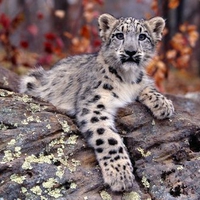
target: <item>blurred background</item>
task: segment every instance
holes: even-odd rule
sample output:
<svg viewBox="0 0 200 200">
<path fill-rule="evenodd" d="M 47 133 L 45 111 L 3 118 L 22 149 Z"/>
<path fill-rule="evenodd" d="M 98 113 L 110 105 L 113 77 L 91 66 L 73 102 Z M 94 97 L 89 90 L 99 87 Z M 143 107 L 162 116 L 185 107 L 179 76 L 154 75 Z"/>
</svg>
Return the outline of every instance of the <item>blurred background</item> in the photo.
<svg viewBox="0 0 200 200">
<path fill-rule="evenodd" d="M 153 77 L 159 90 L 163 92 L 178 94 L 184 94 L 188 92 L 195 92 L 200 91 L 200 43 L 199 39 L 200 25 L 200 0 L 100 0 L 10 0 L 0 0 L 0 66 L 11 70 L 21 75 L 25 73 L 32 68 L 42 65 L 45 69 L 49 69 L 55 62 L 64 57 L 76 54 L 97 52 L 99 50 L 101 43 L 98 33 L 97 19 L 100 14 L 107 13 L 114 15 L 115 17 L 128 16 L 147 19 L 156 16 L 162 16 L 166 21 L 166 27 L 164 31 L 164 37 L 158 48 L 158 54 L 146 69 L 149 75 Z"/>
</svg>

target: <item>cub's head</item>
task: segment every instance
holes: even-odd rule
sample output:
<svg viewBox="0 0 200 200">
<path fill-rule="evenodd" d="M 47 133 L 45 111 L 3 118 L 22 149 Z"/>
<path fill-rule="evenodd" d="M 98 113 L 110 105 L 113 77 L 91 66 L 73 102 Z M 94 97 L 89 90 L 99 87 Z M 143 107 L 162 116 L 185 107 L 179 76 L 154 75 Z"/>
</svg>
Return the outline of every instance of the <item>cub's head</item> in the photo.
<svg viewBox="0 0 200 200">
<path fill-rule="evenodd" d="M 156 43 L 161 40 L 162 36 L 162 32 L 165 26 L 165 22 L 163 18 L 159 17 L 155 17 L 149 20 L 141 20 L 135 19 L 131 17 L 117 19 L 112 16 L 108 14 L 102 14 L 99 18 L 98 22 L 99 24 L 99 34 L 103 41 L 102 50 L 101 50 L 104 58 L 109 64 L 113 64 L 117 67 L 119 67 L 125 71 L 132 70 L 142 66 L 144 67 L 147 63 L 150 58 L 152 58 L 155 52 Z"/>
</svg>

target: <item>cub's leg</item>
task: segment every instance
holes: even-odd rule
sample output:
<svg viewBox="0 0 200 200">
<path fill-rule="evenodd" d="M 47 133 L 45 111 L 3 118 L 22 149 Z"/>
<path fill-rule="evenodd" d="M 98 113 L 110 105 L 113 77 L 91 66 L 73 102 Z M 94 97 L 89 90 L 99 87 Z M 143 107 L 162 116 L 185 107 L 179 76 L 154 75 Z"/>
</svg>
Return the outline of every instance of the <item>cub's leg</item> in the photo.
<svg viewBox="0 0 200 200">
<path fill-rule="evenodd" d="M 168 99 L 164 96 L 158 92 L 157 92 L 155 88 L 147 87 L 140 93 L 140 94 L 138 98 L 140 102 L 147 106 L 152 112 L 155 117 L 159 119 L 163 119 L 166 118 L 171 117 L 174 112 L 174 107 L 171 100 Z"/>
<path fill-rule="evenodd" d="M 77 119 L 79 127 L 84 136 L 91 147 L 93 147 L 103 175 L 104 182 L 110 186 L 113 191 L 127 191 L 131 189 L 133 185 L 134 177 L 132 173 L 133 170 L 132 165 L 127 152 L 126 148 L 117 132 L 115 131 L 114 124 L 113 116 L 106 111 L 106 107 L 102 104 L 98 104 L 94 105 L 94 104 L 89 105 L 86 102 L 86 106 L 82 105 L 80 110 L 77 115 Z"/>
</svg>

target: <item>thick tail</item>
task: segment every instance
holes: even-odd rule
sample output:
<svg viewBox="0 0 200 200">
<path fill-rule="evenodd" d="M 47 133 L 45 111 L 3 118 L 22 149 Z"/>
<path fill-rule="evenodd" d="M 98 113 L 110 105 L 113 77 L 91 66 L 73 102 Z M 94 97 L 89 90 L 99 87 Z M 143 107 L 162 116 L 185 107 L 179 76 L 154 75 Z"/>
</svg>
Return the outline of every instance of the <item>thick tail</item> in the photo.
<svg viewBox="0 0 200 200">
<path fill-rule="evenodd" d="M 40 68 L 39 68 L 35 70 L 30 71 L 28 74 L 23 77 L 22 78 L 20 82 L 20 86 L 19 91 L 20 93 L 24 93 L 29 94 L 34 96 L 34 91 L 41 86 L 42 86 L 42 81 L 44 80 L 44 76 L 46 72 L 45 71 L 41 66 Z"/>
</svg>

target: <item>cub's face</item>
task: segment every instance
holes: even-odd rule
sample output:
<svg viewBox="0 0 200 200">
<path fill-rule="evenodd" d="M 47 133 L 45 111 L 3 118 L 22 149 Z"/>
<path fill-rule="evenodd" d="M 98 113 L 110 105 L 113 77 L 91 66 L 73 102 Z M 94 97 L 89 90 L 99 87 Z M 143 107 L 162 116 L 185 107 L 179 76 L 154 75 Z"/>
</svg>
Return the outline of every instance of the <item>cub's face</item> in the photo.
<svg viewBox="0 0 200 200">
<path fill-rule="evenodd" d="M 138 66 L 145 66 L 150 58 L 154 55 L 156 43 L 161 39 L 161 35 L 165 24 L 164 20 L 160 17 L 156 17 L 146 21 L 144 20 L 138 20 L 131 17 L 127 18 L 123 18 L 117 19 L 112 16 L 108 14 L 104 14 L 99 17 L 99 22 L 100 36 L 103 41 L 103 45 L 107 51 L 105 55 L 109 56 L 107 60 L 111 59 L 115 64 L 115 65 L 120 66 L 126 71 L 133 69 Z"/>
</svg>

